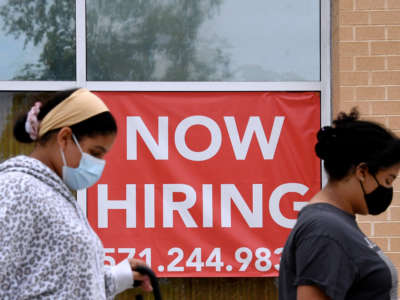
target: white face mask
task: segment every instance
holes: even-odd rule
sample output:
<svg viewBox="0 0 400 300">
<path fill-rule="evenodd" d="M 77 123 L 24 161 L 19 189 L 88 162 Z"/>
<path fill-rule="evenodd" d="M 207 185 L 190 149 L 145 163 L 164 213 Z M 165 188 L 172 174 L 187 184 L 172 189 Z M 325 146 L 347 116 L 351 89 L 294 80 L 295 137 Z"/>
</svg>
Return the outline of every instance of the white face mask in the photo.
<svg viewBox="0 0 400 300">
<path fill-rule="evenodd" d="M 84 189 L 89 187 L 96 183 L 100 178 L 104 169 L 105 165 L 105 160 L 97 158 L 88 154 L 88 153 L 83 152 L 74 134 L 72 134 L 73 139 L 78 148 L 82 155 L 79 165 L 77 168 L 68 167 L 66 161 L 64 153 L 62 149 L 60 149 L 63 162 L 62 175 L 63 180 L 67 186 L 71 189 L 76 190 Z"/>
</svg>

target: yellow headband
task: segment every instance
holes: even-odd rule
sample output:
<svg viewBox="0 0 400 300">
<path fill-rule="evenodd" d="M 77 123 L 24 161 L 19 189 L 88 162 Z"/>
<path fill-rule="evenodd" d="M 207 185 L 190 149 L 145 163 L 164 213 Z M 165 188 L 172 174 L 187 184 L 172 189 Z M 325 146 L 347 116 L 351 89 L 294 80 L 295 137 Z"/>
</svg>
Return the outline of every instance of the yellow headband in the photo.
<svg viewBox="0 0 400 300">
<path fill-rule="evenodd" d="M 70 126 L 78 123 L 98 114 L 109 110 L 100 98 L 85 88 L 80 88 L 52 109 L 43 119 L 40 124 L 39 137 L 42 137 L 43 135 L 51 130 Z"/>
</svg>

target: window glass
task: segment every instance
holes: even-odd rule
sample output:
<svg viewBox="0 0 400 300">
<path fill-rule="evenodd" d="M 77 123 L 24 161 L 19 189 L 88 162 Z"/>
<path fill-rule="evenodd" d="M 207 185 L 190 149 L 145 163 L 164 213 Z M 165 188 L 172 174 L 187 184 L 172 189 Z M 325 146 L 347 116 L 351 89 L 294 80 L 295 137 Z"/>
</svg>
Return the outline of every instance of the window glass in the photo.
<svg viewBox="0 0 400 300">
<path fill-rule="evenodd" d="M 37 0 L 24 1 L 0 0 L 0 80 L 75 80 L 76 76 L 75 17 L 75 1 L 65 0 L 51 0 L 47 1 Z"/>
<path fill-rule="evenodd" d="M 318 0 L 254 0 L 250 1 L 234 0 L 206 0 L 198 1 L 176 0 L 121 0 L 117 1 L 99 0 L 87 0 L 87 80 L 135 81 L 320 81 L 320 9 Z"/>
</svg>

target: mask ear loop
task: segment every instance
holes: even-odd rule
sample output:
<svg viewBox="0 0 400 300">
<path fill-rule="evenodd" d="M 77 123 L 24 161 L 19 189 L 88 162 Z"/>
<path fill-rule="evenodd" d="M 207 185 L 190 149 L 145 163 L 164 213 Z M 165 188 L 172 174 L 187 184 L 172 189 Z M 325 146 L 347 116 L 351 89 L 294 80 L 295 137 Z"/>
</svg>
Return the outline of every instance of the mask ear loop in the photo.
<svg viewBox="0 0 400 300">
<path fill-rule="evenodd" d="M 60 151 L 63 163 L 64 166 L 68 166 L 67 165 L 64 153 L 62 149 L 60 147 Z"/>
<path fill-rule="evenodd" d="M 80 152 L 83 153 L 83 151 L 77 139 L 74 134 L 75 133 L 72 133 L 72 137 Z"/>
<path fill-rule="evenodd" d="M 362 183 L 360 179 L 359 182 L 364 195 L 365 197 L 366 194 Z"/>
<path fill-rule="evenodd" d="M 72 137 L 80 152 L 83 153 L 83 152 L 80 146 L 78 141 L 77 140 L 77 139 L 73 133 L 72 132 Z M 62 159 L 64 166 L 67 166 L 67 164 L 65 156 L 63 151 L 60 147 L 60 151 Z"/>
<path fill-rule="evenodd" d="M 376 176 L 371 174 L 371 175 L 374 179 L 378 185 L 379 186 L 377 187 L 382 186 L 377 179 Z M 359 181 L 364 195 L 366 195 L 364 188 L 362 184 L 361 180 Z"/>
<path fill-rule="evenodd" d="M 378 186 L 382 186 L 381 185 L 375 176 L 376 175 L 372 175 L 372 176 L 378 185 Z"/>
<path fill-rule="evenodd" d="M 359 178 L 358 182 L 359 181 L 364 197 L 366 194 L 366 193 L 361 180 Z M 362 163 L 358 166 L 357 167 L 363 168 L 367 167 L 366 163 Z"/>
</svg>

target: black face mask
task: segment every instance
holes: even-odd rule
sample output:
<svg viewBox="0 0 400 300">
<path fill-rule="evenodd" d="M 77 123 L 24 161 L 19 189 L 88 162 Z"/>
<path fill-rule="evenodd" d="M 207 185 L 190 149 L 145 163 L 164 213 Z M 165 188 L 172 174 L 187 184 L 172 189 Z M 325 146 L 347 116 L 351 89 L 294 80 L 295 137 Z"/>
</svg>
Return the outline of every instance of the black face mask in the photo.
<svg viewBox="0 0 400 300">
<path fill-rule="evenodd" d="M 364 196 L 368 210 L 368 213 L 372 215 L 377 215 L 383 212 L 388 208 L 392 201 L 393 195 L 393 188 L 388 188 L 381 185 L 373 175 L 373 177 L 378 185 L 378 187 L 370 193 L 366 194 L 362 184 L 360 180 L 360 184 L 364 194 Z"/>
</svg>

